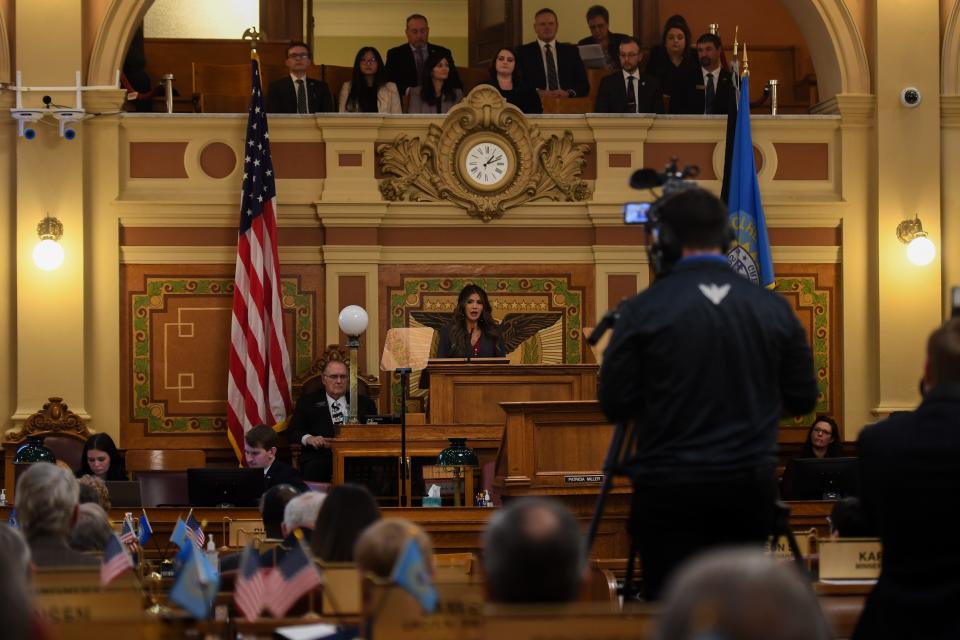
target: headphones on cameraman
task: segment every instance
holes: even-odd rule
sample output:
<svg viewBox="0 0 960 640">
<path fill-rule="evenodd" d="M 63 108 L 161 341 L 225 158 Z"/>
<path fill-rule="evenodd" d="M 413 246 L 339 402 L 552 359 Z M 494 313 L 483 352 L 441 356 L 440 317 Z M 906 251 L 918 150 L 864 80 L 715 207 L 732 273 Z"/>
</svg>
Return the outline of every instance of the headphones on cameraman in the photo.
<svg viewBox="0 0 960 640">
<path fill-rule="evenodd" d="M 682 258 L 683 246 L 671 223 L 663 218 L 663 207 L 676 195 L 697 187 L 694 181 L 679 183 L 679 188 L 675 187 L 670 193 L 666 193 L 653 203 L 647 213 L 648 220 L 645 226 L 646 233 L 651 240 L 647 247 L 648 258 L 657 277 L 665 276 L 675 264 Z M 728 223 L 720 248 L 723 255 L 727 255 L 735 238 L 734 229 Z"/>
</svg>

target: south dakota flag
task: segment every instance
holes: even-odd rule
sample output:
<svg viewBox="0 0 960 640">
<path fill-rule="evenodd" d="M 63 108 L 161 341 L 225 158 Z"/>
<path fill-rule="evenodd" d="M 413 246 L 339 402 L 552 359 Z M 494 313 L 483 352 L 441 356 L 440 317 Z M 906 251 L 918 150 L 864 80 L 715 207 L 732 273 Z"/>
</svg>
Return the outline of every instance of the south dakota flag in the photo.
<svg viewBox="0 0 960 640">
<path fill-rule="evenodd" d="M 774 288 L 775 282 L 772 259 L 757 177 L 753 151 L 750 117 L 749 73 L 745 72 L 741 81 L 740 98 L 735 135 L 728 207 L 731 225 L 734 231 L 734 242 L 728 254 L 729 263 L 734 270 L 750 280 L 767 288 Z"/>
</svg>

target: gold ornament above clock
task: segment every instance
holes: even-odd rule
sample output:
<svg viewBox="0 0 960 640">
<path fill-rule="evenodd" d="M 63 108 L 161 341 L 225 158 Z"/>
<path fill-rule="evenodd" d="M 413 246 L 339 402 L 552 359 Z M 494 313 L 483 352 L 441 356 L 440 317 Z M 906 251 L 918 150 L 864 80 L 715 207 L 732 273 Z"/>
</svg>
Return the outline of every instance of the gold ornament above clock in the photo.
<svg viewBox="0 0 960 640">
<path fill-rule="evenodd" d="M 449 112 L 442 126 L 431 124 L 424 140 L 401 135 L 392 142 L 379 145 L 377 151 L 382 170 L 388 177 L 380 181 L 380 191 L 387 201 L 448 201 L 464 208 L 471 215 L 487 221 L 501 216 L 506 209 L 534 200 L 545 198 L 560 201 L 584 201 L 592 195 L 592 187 L 580 178 L 589 146 L 574 143 L 571 131 L 544 138 L 537 127 L 529 124 L 519 109 L 507 103 L 496 89 L 487 85 L 480 85 Z"/>
</svg>

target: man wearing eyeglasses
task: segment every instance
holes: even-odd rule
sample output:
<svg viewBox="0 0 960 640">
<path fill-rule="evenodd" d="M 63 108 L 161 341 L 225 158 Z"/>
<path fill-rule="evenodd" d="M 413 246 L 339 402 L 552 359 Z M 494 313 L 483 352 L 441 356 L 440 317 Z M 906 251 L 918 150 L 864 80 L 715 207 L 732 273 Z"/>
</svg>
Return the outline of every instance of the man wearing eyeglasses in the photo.
<svg viewBox="0 0 960 640">
<path fill-rule="evenodd" d="M 322 389 L 312 393 L 304 393 L 298 400 L 289 425 L 289 441 L 301 443 L 300 474 L 304 480 L 315 482 L 330 482 L 332 478 L 332 456 L 328 439 L 336 436 L 340 427 L 348 422 L 349 412 L 348 384 L 349 380 L 348 369 L 345 363 L 339 360 L 329 360 L 325 366 L 321 375 Z M 367 415 L 375 415 L 377 411 L 375 404 L 366 396 L 358 396 L 358 422 L 363 423 Z"/>
<path fill-rule="evenodd" d="M 267 113 L 306 114 L 335 111 L 332 95 L 325 82 L 307 76 L 306 72 L 312 63 L 312 52 L 305 42 L 293 42 L 288 46 L 285 64 L 290 72 L 288 76 L 271 82 L 268 89 L 267 100 Z"/>
<path fill-rule="evenodd" d="M 641 50 L 637 40 L 628 36 L 619 44 L 619 57 L 620 69 L 603 79 L 598 89 L 594 111 L 598 113 L 663 113 L 663 103 L 659 80 L 654 76 L 640 72 Z"/>
</svg>

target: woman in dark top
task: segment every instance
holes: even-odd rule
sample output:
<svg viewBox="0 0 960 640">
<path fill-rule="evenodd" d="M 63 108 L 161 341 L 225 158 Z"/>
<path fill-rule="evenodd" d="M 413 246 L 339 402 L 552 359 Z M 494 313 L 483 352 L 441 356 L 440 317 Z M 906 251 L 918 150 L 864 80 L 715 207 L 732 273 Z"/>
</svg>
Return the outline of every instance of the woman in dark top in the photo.
<svg viewBox="0 0 960 640">
<path fill-rule="evenodd" d="M 471 284 L 461 290 L 451 323 L 441 329 L 439 339 L 438 358 L 502 357 L 506 354 L 498 325 L 492 316 L 492 309 L 486 293 L 481 287 Z"/>
<path fill-rule="evenodd" d="M 524 84 L 519 69 L 516 64 L 516 53 L 512 48 L 504 47 L 499 50 L 493 60 L 489 69 L 490 75 L 490 80 L 483 83 L 493 86 L 498 89 L 507 102 L 516 106 L 525 114 L 539 114 L 543 113 L 542 103 L 539 95 L 535 89 Z"/>
<path fill-rule="evenodd" d="M 818 414 L 809 430 L 806 441 L 799 457 L 804 458 L 833 458 L 842 456 L 842 446 L 839 440 L 839 431 L 837 423 L 830 417 Z"/>
<path fill-rule="evenodd" d="M 342 86 L 339 98 L 339 111 L 361 113 L 402 113 L 401 101 L 396 85 L 387 80 L 381 55 L 376 48 L 368 46 L 360 49 L 356 55 L 353 67 L 352 79 Z"/>
<path fill-rule="evenodd" d="M 696 49 L 691 46 L 691 35 L 688 25 L 682 15 L 673 15 L 665 23 L 661 44 L 652 48 L 647 64 L 646 72 L 660 79 L 663 95 L 669 98 L 669 108 L 667 112 L 672 114 L 689 113 L 693 90 L 696 84 L 699 65 Z"/>
<path fill-rule="evenodd" d="M 88 438 L 83 447 L 80 470 L 76 474 L 77 476 L 92 475 L 100 478 L 105 481 L 128 480 L 124 462 L 112 438 L 107 433 L 99 433 Z"/>
<path fill-rule="evenodd" d="M 408 113 L 429 114 L 444 114 L 463 99 L 463 90 L 456 86 L 451 78 L 452 60 L 445 52 L 435 52 L 429 55 L 424 65 L 420 80 L 420 87 L 411 91 Z"/>
<path fill-rule="evenodd" d="M 354 562 L 353 551 L 357 539 L 366 528 L 381 518 L 380 510 L 373 495 L 365 486 L 347 483 L 333 487 L 324 501 L 318 514 L 311 540 L 311 546 L 314 557 L 325 562 Z"/>
</svg>

